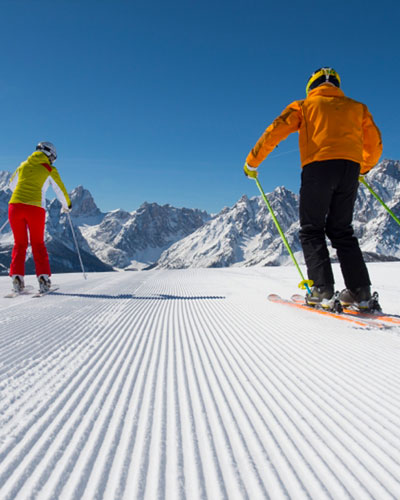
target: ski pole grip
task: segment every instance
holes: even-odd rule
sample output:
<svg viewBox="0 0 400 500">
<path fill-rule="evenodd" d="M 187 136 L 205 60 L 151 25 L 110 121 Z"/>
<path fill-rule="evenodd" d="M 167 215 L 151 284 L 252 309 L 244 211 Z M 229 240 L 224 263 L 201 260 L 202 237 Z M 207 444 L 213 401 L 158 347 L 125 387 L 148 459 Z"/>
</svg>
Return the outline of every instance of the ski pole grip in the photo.
<svg viewBox="0 0 400 500">
<path fill-rule="evenodd" d="M 311 288 L 313 285 L 314 284 L 313 280 L 307 280 L 305 279 L 301 281 L 298 286 L 300 289 L 305 290 L 305 288 L 310 295 L 311 293 Z"/>
</svg>

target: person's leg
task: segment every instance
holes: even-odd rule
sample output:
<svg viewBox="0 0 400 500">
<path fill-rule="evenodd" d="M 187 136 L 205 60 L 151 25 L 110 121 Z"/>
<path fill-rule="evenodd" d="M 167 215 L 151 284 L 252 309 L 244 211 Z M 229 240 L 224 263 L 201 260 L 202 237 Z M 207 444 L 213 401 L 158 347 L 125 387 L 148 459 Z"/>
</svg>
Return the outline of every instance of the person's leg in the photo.
<svg viewBox="0 0 400 500">
<path fill-rule="evenodd" d="M 326 225 L 326 233 L 337 253 L 346 287 L 353 290 L 363 287 L 369 287 L 371 283 L 366 265 L 356 237 L 355 237 L 352 225 L 353 213 L 359 183 L 358 179 L 359 175 L 359 165 L 353 162 L 348 161 L 344 161 L 345 166 L 341 180 L 332 198 L 331 205 Z"/>
<path fill-rule="evenodd" d="M 25 264 L 26 252 L 28 244 L 27 223 L 25 216 L 25 206 L 21 204 L 9 204 L 9 210 L 8 210 L 10 226 L 13 232 L 14 240 L 14 246 L 12 252 L 12 256 L 9 275 L 11 276 L 15 275 L 24 276 L 25 274 Z"/>
<path fill-rule="evenodd" d="M 330 172 L 331 168 L 325 165 L 326 162 L 316 162 L 303 167 L 300 194 L 300 231 L 299 235 L 302 246 L 309 279 L 313 280 L 315 286 L 319 287 L 334 284 L 334 278 L 326 242 L 325 229 L 326 220 L 334 188 L 334 183 Z"/>
<path fill-rule="evenodd" d="M 29 205 L 29 212 L 27 215 L 27 219 L 32 250 L 36 271 L 36 275 L 39 276 L 43 274 L 50 276 L 51 274 L 48 253 L 44 241 L 45 221 L 46 213 L 43 208 Z"/>
</svg>

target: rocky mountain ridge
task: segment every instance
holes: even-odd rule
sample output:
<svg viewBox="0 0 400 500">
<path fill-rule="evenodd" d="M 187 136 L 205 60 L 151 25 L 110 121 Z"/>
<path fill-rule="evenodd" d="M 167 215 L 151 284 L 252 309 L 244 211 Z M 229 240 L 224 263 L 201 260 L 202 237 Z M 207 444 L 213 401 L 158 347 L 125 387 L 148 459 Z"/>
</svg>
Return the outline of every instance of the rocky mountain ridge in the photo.
<svg viewBox="0 0 400 500">
<path fill-rule="evenodd" d="M 204 211 L 145 202 L 137 210 L 130 212 L 118 209 L 105 213 L 101 212 L 89 191 L 80 186 L 70 192 L 73 206 L 71 217 L 87 271 L 126 270 L 146 269 L 150 267 L 167 268 L 286 265 L 291 260 L 264 202 L 259 195 L 251 198 L 244 196 L 236 203 L 213 216 Z M 360 186 L 355 210 L 354 227 L 367 260 L 400 260 L 400 229 L 398 225 L 382 206 L 364 186 Z M 65 214 L 60 214 L 61 204 L 55 199 L 48 202 L 47 211 L 46 236 L 53 272 L 79 271 L 80 267 L 73 240 L 68 218 Z M 284 187 L 278 187 L 267 196 L 297 259 L 302 263 L 302 255 L 298 232 L 298 196 Z M 383 200 L 396 214 L 400 214 L 400 161 L 384 160 L 366 176 L 366 180 Z M 9 264 L 13 240 L 9 224 L 0 236 L 0 272 L 6 273 Z M 7 185 L 11 173 L 0 171 L 0 227 L 7 219 L 7 206 L 10 195 Z M 27 272 L 33 272 L 33 263 L 30 256 L 27 263 Z"/>
</svg>

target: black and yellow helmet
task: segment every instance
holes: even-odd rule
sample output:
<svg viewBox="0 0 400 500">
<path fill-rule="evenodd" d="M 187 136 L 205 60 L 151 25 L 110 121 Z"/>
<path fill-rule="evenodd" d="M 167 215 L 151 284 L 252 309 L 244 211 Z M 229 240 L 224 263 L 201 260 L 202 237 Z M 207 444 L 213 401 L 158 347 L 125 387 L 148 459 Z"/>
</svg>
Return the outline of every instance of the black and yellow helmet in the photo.
<svg viewBox="0 0 400 500">
<path fill-rule="evenodd" d="M 329 82 L 336 86 L 336 87 L 340 87 L 340 78 L 337 72 L 333 68 L 329 67 L 324 67 L 317 70 L 312 74 L 307 83 L 306 90 L 306 96 L 313 89 L 317 87 L 323 83 Z"/>
</svg>

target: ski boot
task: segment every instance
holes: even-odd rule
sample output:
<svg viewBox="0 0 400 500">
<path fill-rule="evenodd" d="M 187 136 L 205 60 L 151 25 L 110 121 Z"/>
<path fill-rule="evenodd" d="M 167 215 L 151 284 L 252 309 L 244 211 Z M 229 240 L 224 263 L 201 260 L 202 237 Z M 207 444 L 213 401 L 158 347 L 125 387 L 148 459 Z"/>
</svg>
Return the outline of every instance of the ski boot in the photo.
<svg viewBox="0 0 400 500">
<path fill-rule="evenodd" d="M 307 294 L 305 300 L 307 305 L 314 307 L 319 307 L 326 310 L 337 312 L 341 312 L 342 308 L 338 299 L 338 294 L 334 292 L 334 288 L 333 285 L 322 285 L 318 286 L 313 286 L 311 290 L 311 294 Z"/>
<path fill-rule="evenodd" d="M 370 286 L 363 286 L 353 290 L 349 289 L 345 289 L 340 292 L 339 297 L 340 302 L 343 307 L 350 307 L 360 311 L 367 311 L 371 312 L 375 311 L 379 312 L 381 311 L 381 307 L 378 300 L 378 295 L 377 291 L 371 294 Z"/>
<path fill-rule="evenodd" d="M 43 274 L 38 276 L 39 288 L 39 293 L 45 293 L 49 291 L 51 287 L 51 282 L 49 277 L 47 274 Z"/>
<path fill-rule="evenodd" d="M 13 292 L 17 293 L 21 293 L 24 290 L 25 286 L 24 281 L 24 277 L 20 275 L 13 275 L 11 276 L 12 280 Z"/>
</svg>

